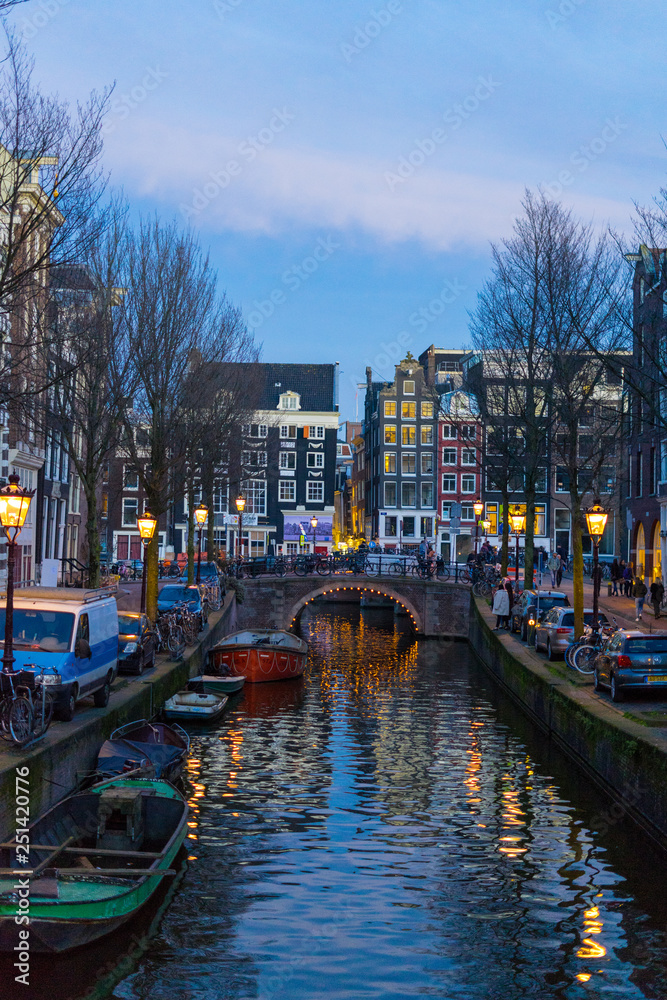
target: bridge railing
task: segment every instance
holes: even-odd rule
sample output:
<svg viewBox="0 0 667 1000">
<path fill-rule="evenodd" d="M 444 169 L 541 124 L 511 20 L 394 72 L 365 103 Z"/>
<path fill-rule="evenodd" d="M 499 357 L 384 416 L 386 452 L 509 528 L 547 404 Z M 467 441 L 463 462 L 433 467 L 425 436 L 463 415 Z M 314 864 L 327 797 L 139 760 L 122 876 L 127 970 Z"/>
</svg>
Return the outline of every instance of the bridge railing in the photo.
<svg viewBox="0 0 667 1000">
<path fill-rule="evenodd" d="M 287 557 L 261 557 L 231 560 L 225 567 L 225 573 L 230 576 L 249 579 L 270 576 L 283 577 L 287 575 L 303 576 L 338 577 L 364 575 L 370 577 L 390 577 L 396 580 L 408 578 L 464 584 L 471 584 L 470 568 L 465 564 L 447 563 L 438 559 L 435 564 L 430 564 L 413 556 L 368 553 L 364 554 L 355 553 L 350 555 L 302 555 Z"/>
</svg>

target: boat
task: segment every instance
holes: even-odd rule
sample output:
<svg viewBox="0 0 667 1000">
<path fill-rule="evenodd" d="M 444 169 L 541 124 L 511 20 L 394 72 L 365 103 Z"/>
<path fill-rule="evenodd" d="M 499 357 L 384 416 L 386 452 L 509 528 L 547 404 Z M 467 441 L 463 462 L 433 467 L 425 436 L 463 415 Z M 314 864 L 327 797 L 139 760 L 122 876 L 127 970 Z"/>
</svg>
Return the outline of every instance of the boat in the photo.
<svg viewBox="0 0 667 1000">
<path fill-rule="evenodd" d="M 168 782 L 145 779 L 115 778 L 62 800 L 29 827 L 29 848 L 24 849 L 14 841 L 0 844 L 0 950 L 16 954 L 21 941 L 17 913 L 29 913 L 29 952 L 58 953 L 86 945 L 114 931 L 130 919 L 152 896 L 164 878 L 175 875 L 172 865 L 187 833 L 188 806 L 183 796 Z"/>
<path fill-rule="evenodd" d="M 178 724 L 171 727 L 162 723 L 151 723 L 144 719 L 129 723 L 113 731 L 98 753 L 97 773 L 102 779 L 121 775 L 127 772 L 140 770 L 144 777 L 164 778 L 172 782 L 180 777 L 189 749 L 190 740 L 186 732 Z"/>
<path fill-rule="evenodd" d="M 209 662 L 212 668 L 211 673 L 238 676 L 244 675 L 247 682 L 252 684 L 261 682 L 282 680 L 301 676 L 305 669 L 308 651 L 308 643 L 292 633 L 280 630 L 257 629 L 235 632 L 226 637 L 209 651 Z"/>
<path fill-rule="evenodd" d="M 229 698 L 224 695 L 197 692 L 184 690 L 178 693 L 166 701 L 163 712 L 166 718 L 170 720 L 211 723 L 217 721 L 222 714 Z"/>
<path fill-rule="evenodd" d="M 208 693 L 230 695 L 235 694 L 241 691 L 246 680 L 245 676 L 229 676 L 210 674 L 200 674 L 190 680 L 188 684 L 188 689 L 194 691 Z"/>
</svg>

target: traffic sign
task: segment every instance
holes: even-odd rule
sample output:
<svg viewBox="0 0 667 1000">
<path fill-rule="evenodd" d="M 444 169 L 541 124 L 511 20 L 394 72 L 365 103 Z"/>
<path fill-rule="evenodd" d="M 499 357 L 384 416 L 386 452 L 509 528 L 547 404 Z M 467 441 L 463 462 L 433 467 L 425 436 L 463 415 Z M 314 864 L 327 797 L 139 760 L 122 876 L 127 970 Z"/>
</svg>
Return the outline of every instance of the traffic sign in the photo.
<svg viewBox="0 0 667 1000">
<path fill-rule="evenodd" d="M 450 531 L 454 529 L 454 530 L 458 530 L 460 528 L 461 520 L 460 516 L 456 515 L 457 516 L 451 516 L 449 523 Z"/>
<path fill-rule="evenodd" d="M 450 505 L 450 524 L 456 518 L 460 519 L 462 512 L 462 506 L 460 502 L 452 502 Z"/>
</svg>

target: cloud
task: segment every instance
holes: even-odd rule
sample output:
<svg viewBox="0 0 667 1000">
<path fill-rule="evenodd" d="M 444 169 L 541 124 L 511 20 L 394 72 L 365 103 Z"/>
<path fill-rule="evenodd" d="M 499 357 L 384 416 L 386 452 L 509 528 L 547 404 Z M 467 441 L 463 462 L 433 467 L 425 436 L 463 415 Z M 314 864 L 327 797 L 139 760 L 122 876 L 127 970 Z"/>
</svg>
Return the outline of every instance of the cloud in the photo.
<svg viewBox="0 0 667 1000">
<path fill-rule="evenodd" d="M 451 170 L 427 162 L 391 191 L 385 174 L 395 169 L 395 162 L 355 154 L 336 154 L 313 149 L 280 146 L 280 138 L 251 157 L 245 139 L 198 133 L 136 118 L 110 144 L 106 158 L 113 168 L 115 181 L 159 202 L 185 217 L 184 211 L 206 187 L 205 210 L 198 213 L 195 224 L 209 230 L 278 236 L 297 227 L 366 233 L 380 242 L 391 244 L 416 241 L 432 251 L 449 251 L 463 247 L 479 248 L 508 234 L 519 209 L 526 183 L 538 184 L 525 176 L 523 162 L 514 163 L 509 180 L 506 162 L 502 178 L 488 176 L 473 161 L 469 169 Z M 627 203 L 571 189 L 562 196 L 584 219 L 624 228 L 631 208 Z"/>
</svg>

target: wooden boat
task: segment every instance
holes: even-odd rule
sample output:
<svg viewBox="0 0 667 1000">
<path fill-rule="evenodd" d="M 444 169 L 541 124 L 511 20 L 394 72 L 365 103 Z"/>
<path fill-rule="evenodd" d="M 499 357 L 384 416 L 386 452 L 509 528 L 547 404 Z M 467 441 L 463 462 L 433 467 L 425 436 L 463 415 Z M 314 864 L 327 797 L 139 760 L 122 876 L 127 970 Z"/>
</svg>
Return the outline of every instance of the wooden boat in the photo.
<svg viewBox="0 0 667 1000">
<path fill-rule="evenodd" d="M 308 643 L 292 633 L 278 630 L 258 629 L 236 632 L 226 637 L 209 651 L 209 662 L 212 668 L 211 673 L 227 673 L 233 676 L 245 676 L 248 683 L 255 683 L 282 680 L 301 676 L 305 669 L 308 650 Z"/>
<path fill-rule="evenodd" d="M 178 724 L 171 727 L 161 723 L 151 723 L 146 720 L 139 720 L 117 728 L 102 746 L 98 755 L 97 772 L 101 779 L 122 775 L 127 772 L 141 770 L 144 777 L 154 777 L 174 781 L 181 775 L 189 749 L 190 740 L 186 732 Z"/>
<path fill-rule="evenodd" d="M 206 674 L 198 675 L 190 680 L 188 684 L 188 690 L 216 694 L 232 695 L 242 690 L 246 678 L 243 676 L 229 676 Z"/>
<path fill-rule="evenodd" d="M 20 927 L 15 920 L 18 912 L 29 912 L 29 946 L 31 952 L 60 952 L 86 945 L 110 933 L 129 920 L 153 894 L 165 876 L 175 875 L 172 865 L 187 833 L 188 806 L 181 793 L 165 781 L 121 779 L 104 782 L 61 801 L 29 827 L 28 863 L 21 864 L 22 848 L 14 842 L 0 844 L 0 950 L 17 953 Z M 20 885 L 29 885 L 29 898 Z M 30 903 L 27 911 L 23 899 Z"/>
<path fill-rule="evenodd" d="M 179 692 L 166 702 L 163 710 L 166 718 L 170 720 L 211 723 L 217 721 L 223 713 L 228 700 L 227 696 L 207 693 L 200 693 L 188 690 Z"/>
</svg>

